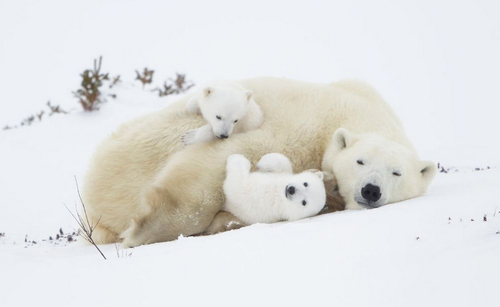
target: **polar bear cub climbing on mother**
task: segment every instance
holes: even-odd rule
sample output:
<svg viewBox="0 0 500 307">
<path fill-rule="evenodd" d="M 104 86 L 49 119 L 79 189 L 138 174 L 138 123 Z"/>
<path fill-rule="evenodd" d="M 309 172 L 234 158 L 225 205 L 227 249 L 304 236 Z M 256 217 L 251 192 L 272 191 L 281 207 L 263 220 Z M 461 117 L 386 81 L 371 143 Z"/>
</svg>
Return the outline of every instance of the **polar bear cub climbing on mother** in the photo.
<svg viewBox="0 0 500 307">
<path fill-rule="evenodd" d="M 202 115 L 208 124 L 197 129 L 191 130 L 185 133 L 182 138 L 184 144 L 189 145 L 202 142 L 206 142 L 216 139 L 226 139 L 233 133 L 247 132 L 255 129 L 261 126 L 263 119 L 263 115 L 261 109 L 255 102 L 252 96 L 252 92 L 235 82 L 225 82 L 211 85 L 205 87 L 194 95 L 187 103 L 186 107 L 189 112 Z"/>
<path fill-rule="evenodd" d="M 263 171 L 251 172 L 251 162 L 242 155 L 236 154 L 229 156 L 227 161 L 226 176 L 223 187 L 226 200 L 222 209 L 231 213 L 247 225 L 258 223 L 271 223 L 281 221 L 292 221 L 316 215 L 322 210 L 326 202 L 326 193 L 323 181 L 323 174 L 320 170 L 315 172 L 307 171 L 297 174 L 291 173 L 292 166 L 288 158 L 279 154 L 272 154 L 264 156 L 258 164 Z M 277 162 L 276 167 L 271 166 L 272 161 Z M 283 162 L 288 161 L 288 166 Z M 261 167 L 265 165 L 265 170 Z"/>
</svg>

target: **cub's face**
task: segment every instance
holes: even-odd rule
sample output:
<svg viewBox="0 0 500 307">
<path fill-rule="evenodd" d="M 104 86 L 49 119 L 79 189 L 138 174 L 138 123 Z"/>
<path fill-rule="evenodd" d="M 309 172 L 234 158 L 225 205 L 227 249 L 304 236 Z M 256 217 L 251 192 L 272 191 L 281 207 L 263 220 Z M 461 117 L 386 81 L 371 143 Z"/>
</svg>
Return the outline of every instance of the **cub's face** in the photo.
<svg viewBox="0 0 500 307">
<path fill-rule="evenodd" d="M 323 173 L 319 171 L 317 172 L 305 172 L 292 176 L 285 188 L 283 192 L 286 199 L 285 209 L 288 216 L 288 220 L 295 220 L 315 215 L 325 206 L 326 200 L 326 193 L 323 181 Z"/>
<path fill-rule="evenodd" d="M 423 195 L 435 175 L 437 170 L 435 164 L 429 161 L 420 161 L 413 152 L 401 145 L 374 134 L 354 134 L 344 129 L 338 129 L 334 134 L 332 142 L 325 154 L 322 167 L 324 171 L 333 172 L 337 180 L 340 195 L 345 199 L 347 209 L 376 208 L 391 203 Z"/>
<path fill-rule="evenodd" d="M 221 87 L 208 87 L 204 89 L 203 97 L 199 104 L 202 115 L 208 121 L 211 126 L 215 136 L 220 139 L 228 138 L 232 134 L 234 127 L 245 114 L 248 102 L 252 96 L 251 92 L 231 88 Z"/>
</svg>

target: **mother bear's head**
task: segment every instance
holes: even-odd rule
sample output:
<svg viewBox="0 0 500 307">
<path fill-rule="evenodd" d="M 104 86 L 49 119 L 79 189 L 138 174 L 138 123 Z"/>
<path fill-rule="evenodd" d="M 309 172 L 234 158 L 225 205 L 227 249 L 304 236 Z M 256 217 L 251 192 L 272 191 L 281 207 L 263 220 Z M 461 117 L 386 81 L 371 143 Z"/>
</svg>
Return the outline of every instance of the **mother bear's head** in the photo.
<svg viewBox="0 0 500 307">
<path fill-rule="evenodd" d="M 325 152 L 322 163 L 322 170 L 328 172 L 333 172 L 337 180 L 339 192 L 346 202 L 346 209 L 376 208 L 388 204 L 423 195 L 437 172 L 437 166 L 431 161 L 420 161 L 414 151 L 379 135 L 370 133 L 356 134 L 340 127 L 334 134 L 330 144 Z"/>
</svg>

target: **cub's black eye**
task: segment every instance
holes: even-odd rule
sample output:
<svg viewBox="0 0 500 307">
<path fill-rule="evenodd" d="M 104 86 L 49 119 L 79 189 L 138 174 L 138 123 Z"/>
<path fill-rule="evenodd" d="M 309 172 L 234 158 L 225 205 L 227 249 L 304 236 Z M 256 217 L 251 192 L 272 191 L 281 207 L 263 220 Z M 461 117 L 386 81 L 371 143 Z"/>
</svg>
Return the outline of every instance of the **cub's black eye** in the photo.
<svg viewBox="0 0 500 307">
<path fill-rule="evenodd" d="M 307 203 L 304 199 L 302 202 L 303 207 L 304 205 L 305 207 Z"/>
<path fill-rule="evenodd" d="M 357 159 L 357 164 L 362 165 L 364 165 L 364 163 L 360 158 L 358 161 Z"/>
<path fill-rule="evenodd" d="M 234 120 L 234 123 L 237 123 L 238 121 L 239 120 Z"/>
<path fill-rule="evenodd" d="M 397 177 L 401 176 L 401 173 L 394 171 L 396 172 L 391 173 L 395 176 L 399 176 Z"/>
<path fill-rule="evenodd" d="M 217 114 L 216 118 L 219 120 L 221 120 L 222 119 L 220 115 L 219 117 Z"/>
<path fill-rule="evenodd" d="M 306 187 L 308 186 L 308 183 L 306 182 L 305 181 L 303 185 Z"/>
</svg>

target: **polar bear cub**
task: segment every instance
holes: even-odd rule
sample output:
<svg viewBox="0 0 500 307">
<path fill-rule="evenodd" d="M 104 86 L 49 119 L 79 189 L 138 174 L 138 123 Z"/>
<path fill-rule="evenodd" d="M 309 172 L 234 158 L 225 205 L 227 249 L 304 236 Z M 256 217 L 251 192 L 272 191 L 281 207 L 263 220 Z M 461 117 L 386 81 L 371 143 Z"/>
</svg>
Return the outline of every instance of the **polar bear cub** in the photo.
<svg viewBox="0 0 500 307">
<path fill-rule="evenodd" d="M 326 202 L 326 193 L 323 181 L 323 175 L 322 171 L 294 174 L 287 171 L 291 169 L 291 162 L 284 156 L 264 156 L 264 161 L 269 167 L 267 172 L 250 172 L 252 163 L 242 155 L 236 154 L 228 157 L 226 171 L 226 177 L 223 187 L 226 200 L 222 209 L 231 213 L 247 225 L 258 223 L 271 223 L 281 221 L 291 221 L 313 216 L 322 210 Z M 278 166 L 273 169 L 269 162 L 273 160 L 278 161 Z M 279 166 L 287 159 L 289 166 L 283 171 L 283 165 Z"/>
<path fill-rule="evenodd" d="M 255 102 L 252 96 L 252 92 L 247 90 L 237 83 L 227 82 L 210 85 L 206 87 L 201 91 L 195 94 L 187 103 L 186 107 L 188 112 L 202 115 L 208 124 L 197 129 L 191 130 L 185 133 L 182 138 L 184 144 L 189 145 L 202 142 L 206 142 L 216 139 L 226 139 L 233 133 L 247 132 L 256 129 L 261 126 L 263 119 L 263 115 L 261 109 Z"/>
</svg>

